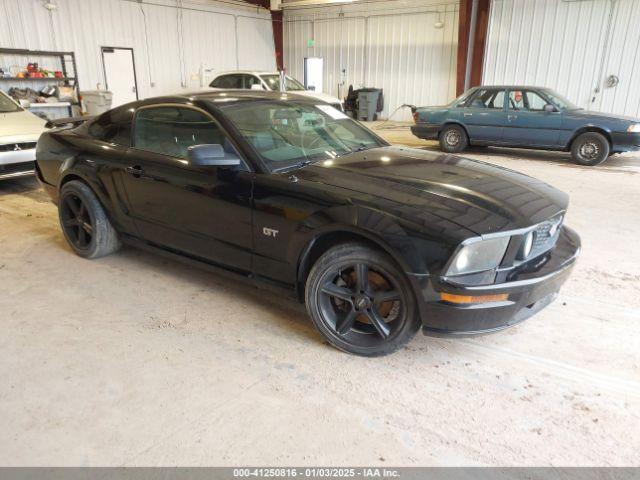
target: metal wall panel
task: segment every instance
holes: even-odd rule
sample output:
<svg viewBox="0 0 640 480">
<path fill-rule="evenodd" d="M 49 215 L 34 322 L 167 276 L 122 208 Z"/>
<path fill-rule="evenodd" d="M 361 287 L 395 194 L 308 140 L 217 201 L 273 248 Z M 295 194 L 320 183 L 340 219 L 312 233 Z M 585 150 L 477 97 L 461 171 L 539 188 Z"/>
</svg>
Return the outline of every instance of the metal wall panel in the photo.
<svg viewBox="0 0 640 480">
<path fill-rule="evenodd" d="M 105 85 L 100 46 L 132 47 L 134 51 L 139 94 L 140 98 L 197 89 L 200 85 L 197 76 L 202 64 L 219 71 L 238 68 L 275 69 L 275 56 L 270 16 L 266 10 L 218 3 L 212 1 L 146 0 L 142 2 L 127 0 L 57 0 L 58 9 L 51 12 L 45 9 L 39 0 L 0 0 L 0 46 L 11 48 L 75 51 L 77 60 L 81 90 L 95 89 L 97 84 Z M 8 66 L 12 63 L 24 63 L 25 59 L 0 56 L 0 66 Z M 181 18 L 177 4 L 183 5 Z M 46 66 L 44 58 L 40 65 Z"/>
<path fill-rule="evenodd" d="M 483 84 L 522 84 L 552 87 L 582 107 L 609 112 L 640 115 L 640 93 L 637 87 L 640 83 L 640 31 L 640 1 L 631 0 L 492 0 L 483 77 Z M 620 77 L 620 84 L 614 88 L 605 88 L 604 81 L 611 73 Z"/>
<path fill-rule="evenodd" d="M 378 5 L 354 5 L 339 7 L 324 7 L 320 9 L 286 9 L 284 17 L 284 59 L 287 70 L 296 78 L 303 80 L 304 57 L 324 57 L 324 91 L 333 95 L 344 97 L 350 84 L 357 88 L 364 86 L 384 88 L 385 106 L 382 117 L 397 120 L 411 120 L 410 109 L 395 110 L 402 104 L 431 105 L 445 103 L 455 97 L 458 11 L 458 1 L 440 2 L 428 1 L 412 2 L 388 1 Z M 315 46 L 307 47 L 307 40 L 315 40 Z M 443 28 L 435 28 L 436 22 L 443 22 Z"/>
</svg>

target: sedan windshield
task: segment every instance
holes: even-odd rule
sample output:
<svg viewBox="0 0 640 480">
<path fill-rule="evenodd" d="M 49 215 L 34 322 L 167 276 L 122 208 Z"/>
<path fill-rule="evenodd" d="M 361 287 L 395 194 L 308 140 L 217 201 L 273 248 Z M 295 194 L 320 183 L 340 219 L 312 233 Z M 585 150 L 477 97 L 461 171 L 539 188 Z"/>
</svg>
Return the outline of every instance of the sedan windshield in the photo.
<svg viewBox="0 0 640 480">
<path fill-rule="evenodd" d="M 23 110 L 17 104 L 2 92 L 0 92 L 0 113 L 4 113 L 20 111 Z"/>
<path fill-rule="evenodd" d="M 271 91 L 280 91 L 280 84 L 279 75 L 270 74 L 268 75 L 261 75 L 261 78 L 265 81 Z M 304 86 L 294 79 L 292 77 L 286 76 L 286 91 L 303 91 L 305 90 Z"/>
<path fill-rule="evenodd" d="M 245 139 L 251 144 L 271 171 L 297 167 L 313 162 L 330 160 L 348 153 L 388 145 L 373 133 L 331 106 L 278 101 L 264 101 L 223 106 L 223 111 Z"/>
<path fill-rule="evenodd" d="M 544 92 L 554 104 L 558 107 L 563 110 L 577 110 L 582 109 L 571 102 L 561 95 L 550 89 L 546 89 Z"/>
</svg>

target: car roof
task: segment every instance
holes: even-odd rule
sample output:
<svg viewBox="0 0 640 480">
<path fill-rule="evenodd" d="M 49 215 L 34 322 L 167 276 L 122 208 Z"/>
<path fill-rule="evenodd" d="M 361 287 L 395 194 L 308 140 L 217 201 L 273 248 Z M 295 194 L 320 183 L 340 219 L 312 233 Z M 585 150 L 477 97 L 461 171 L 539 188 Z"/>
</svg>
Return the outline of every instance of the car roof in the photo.
<svg viewBox="0 0 640 480">
<path fill-rule="evenodd" d="M 237 103 L 243 103 L 252 101 L 267 100 L 294 100 L 306 103 L 317 103 L 322 101 L 318 99 L 296 94 L 292 92 L 267 91 L 249 90 L 231 90 L 203 90 L 177 95 L 169 95 L 149 98 L 129 103 L 116 108 L 120 109 L 133 108 L 157 104 L 168 103 L 187 103 L 197 101 L 209 101 L 216 103 L 222 104 L 221 100 L 224 100 L 224 104 Z"/>
</svg>

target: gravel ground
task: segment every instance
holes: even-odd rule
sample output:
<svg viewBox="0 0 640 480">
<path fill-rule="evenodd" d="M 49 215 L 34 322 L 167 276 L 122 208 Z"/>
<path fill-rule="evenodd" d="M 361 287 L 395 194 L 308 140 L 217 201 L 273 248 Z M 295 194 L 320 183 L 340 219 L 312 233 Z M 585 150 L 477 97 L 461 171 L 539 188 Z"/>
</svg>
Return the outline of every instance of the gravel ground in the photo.
<svg viewBox="0 0 640 480">
<path fill-rule="evenodd" d="M 367 359 L 346 355 L 327 346 L 313 328 L 302 307 L 253 288 L 130 248 L 94 262 L 75 257 L 62 239 L 55 208 L 30 178 L 0 184 L 0 465 L 60 465 L 107 466 L 132 465 L 498 465 L 503 466 L 640 465 L 640 251 L 635 244 L 640 235 L 640 155 L 619 155 L 597 168 L 575 167 L 565 154 L 490 148 L 470 151 L 465 155 L 534 175 L 568 192 L 572 198 L 567 220 L 582 236 L 584 252 L 555 304 L 518 326 L 498 334 L 471 339 L 444 340 L 418 336 L 404 349 L 387 358 Z M 404 124 L 377 123 L 373 126 L 393 142 L 434 150 L 435 144 L 414 139 Z"/>
</svg>

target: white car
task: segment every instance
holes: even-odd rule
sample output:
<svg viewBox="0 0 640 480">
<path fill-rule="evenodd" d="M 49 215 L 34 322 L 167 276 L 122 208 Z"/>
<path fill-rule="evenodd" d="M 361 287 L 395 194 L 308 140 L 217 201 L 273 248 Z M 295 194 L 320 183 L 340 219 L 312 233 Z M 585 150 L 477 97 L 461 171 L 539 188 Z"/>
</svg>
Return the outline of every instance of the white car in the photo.
<svg viewBox="0 0 640 480">
<path fill-rule="evenodd" d="M 34 174 L 36 146 L 40 133 L 46 130 L 45 126 L 46 121 L 24 109 L 4 92 L 0 91 L 0 180 L 10 178 Z"/>
<path fill-rule="evenodd" d="M 218 89 L 250 89 L 257 90 L 278 91 L 280 87 L 280 77 L 279 72 L 237 71 L 219 73 L 208 86 Z M 299 82 L 290 76 L 286 76 L 286 81 L 285 83 L 287 92 L 291 92 L 300 95 L 320 100 L 342 110 L 342 102 L 339 98 L 326 94 L 308 90 Z"/>
</svg>

